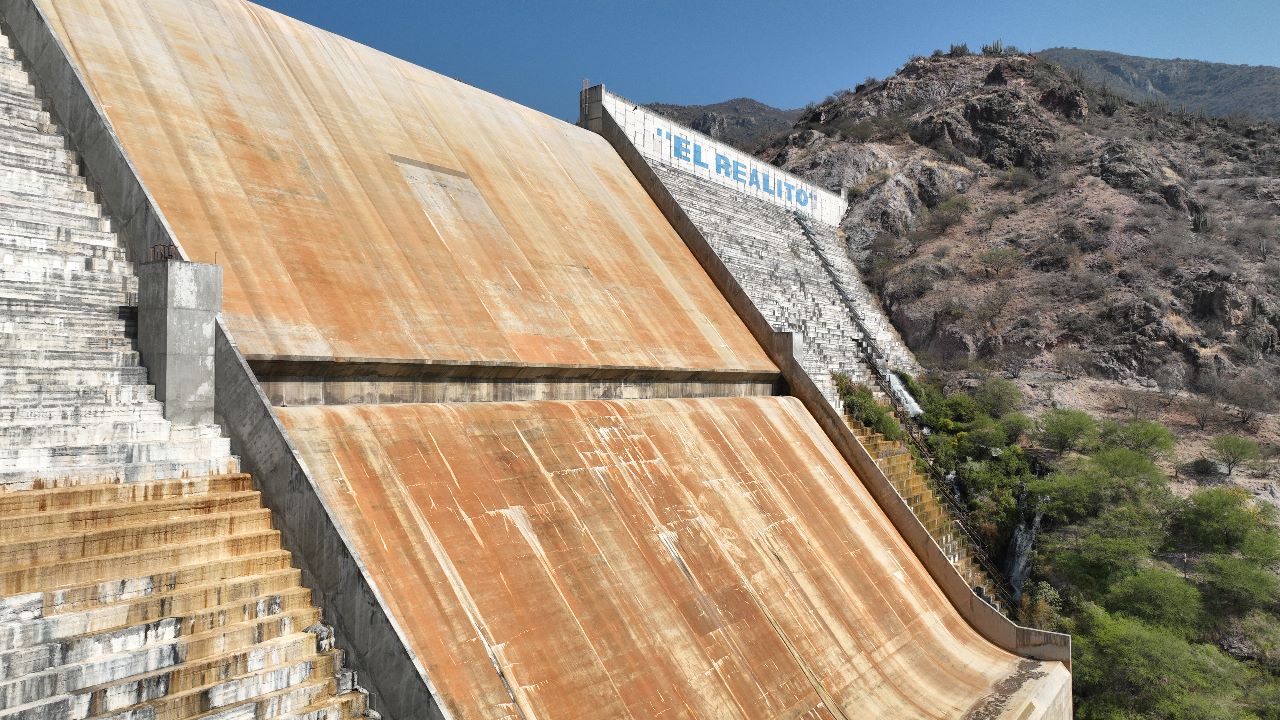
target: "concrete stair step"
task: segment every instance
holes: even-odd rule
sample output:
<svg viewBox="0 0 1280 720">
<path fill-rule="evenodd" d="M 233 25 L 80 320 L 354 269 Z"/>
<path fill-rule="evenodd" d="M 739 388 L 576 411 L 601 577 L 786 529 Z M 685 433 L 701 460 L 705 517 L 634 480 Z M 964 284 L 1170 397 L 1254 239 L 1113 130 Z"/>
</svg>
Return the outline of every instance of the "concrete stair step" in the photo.
<svg viewBox="0 0 1280 720">
<path fill-rule="evenodd" d="M 279 531 L 263 530 L 244 534 L 215 537 L 198 543 L 155 547 L 144 550 L 96 557 L 51 564 L 0 571 L 0 592 L 7 594 L 20 594 L 48 588 L 106 581 L 122 577 L 151 575 L 174 567 L 221 560 L 237 556 L 257 555 L 280 550 Z"/>
<path fill-rule="evenodd" d="M 91 230 L 70 228 L 61 224 L 18 219 L 0 216 L 0 242 L 7 246 L 65 252 L 77 250 L 87 251 L 98 247 L 121 251 L 122 247 L 115 233 L 108 230 Z"/>
<path fill-rule="evenodd" d="M 118 711 L 171 695 L 199 689 L 213 692 L 217 701 L 218 688 L 256 687 L 279 689 L 310 678 L 316 663 L 314 638 L 302 631 L 233 650 L 185 664 L 171 645 L 152 646 L 148 652 L 118 658 L 122 666 L 113 667 L 105 662 L 92 664 L 72 673 L 66 668 L 0 685 L 0 708 L 7 703 L 25 704 L 69 696 L 72 702 L 79 701 L 82 707 L 95 711 L 91 717 Z M 292 671 L 277 675 L 282 668 Z M 69 704 L 68 711 L 77 705 Z"/>
<path fill-rule="evenodd" d="M 0 542 L 20 540 L 25 536 L 87 532 L 133 525 L 162 523 L 180 518 L 261 509 L 261 500 L 256 490 L 246 492 L 109 504 L 63 511 L 45 511 L 8 515 L 0 530 Z"/>
<path fill-rule="evenodd" d="M 299 570 L 293 567 L 288 551 L 276 549 L 250 555 L 222 557 L 139 577 L 114 578 L 109 581 L 80 584 L 36 594 L 41 598 L 40 617 L 27 621 L 27 628 L 19 628 L 16 622 L 4 627 L 18 630 L 9 641 L 11 647 L 47 642 L 52 639 L 108 629 L 137 618 L 153 620 L 182 614 L 194 616 L 202 612 L 301 587 Z"/>
<path fill-rule="evenodd" d="M 33 213 L 46 212 L 54 212 L 71 217 L 100 220 L 104 217 L 102 208 L 98 203 L 64 199 L 43 195 L 34 187 L 24 189 L 0 189 L 0 204 L 3 208 L 3 215 L 10 217 L 19 217 L 29 211 Z M 0 156 L 7 151 L 3 143 L 0 143 Z M 66 152 L 64 151 L 47 151 L 51 153 Z"/>
<path fill-rule="evenodd" d="M 6 124 L 0 126 L 0 143 L 8 142 L 40 147 L 70 149 L 65 136 L 58 132 L 38 132 L 30 128 Z M 0 63 L 0 84 L 15 76 L 15 70 L 10 66 L 6 66 Z M 17 74 L 26 75 L 25 71 L 17 70 Z"/>
<path fill-rule="evenodd" d="M 134 342 L 121 331 L 114 333 L 104 333 L 97 335 L 61 333 L 52 330 L 42 333 L 28 331 L 8 332 L 0 320 L 0 351 L 11 350 L 33 351 L 52 350 L 67 352 L 111 353 L 134 352 Z"/>
<path fill-rule="evenodd" d="M 151 703 L 158 717 L 182 717 L 236 704 L 246 698 L 275 692 L 323 677 L 335 667 L 332 656 L 316 653 L 314 636 L 300 632 L 211 658 L 88 689 L 92 706 L 106 711 L 89 717 L 94 718 Z"/>
<path fill-rule="evenodd" d="M 75 296 L 108 294 L 113 297 L 118 293 L 137 293 L 138 283 L 135 276 L 118 273 L 79 269 L 51 268 L 12 265 L 0 267 L 0 287 L 10 284 L 25 284 L 29 290 L 40 292 L 56 288 L 57 295 L 74 294 Z"/>
<path fill-rule="evenodd" d="M 88 404 L 66 403 L 41 407 L 12 407 L 0 406 L 0 423 L 33 427 L 52 426 L 87 425 L 93 423 L 136 423 L 163 420 L 161 403 L 156 402 L 127 404 L 117 403 Z M 8 429 L 0 424 L 0 433 Z"/>
<path fill-rule="evenodd" d="M 288 720 L 347 720 L 364 717 L 367 709 L 367 697 L 361 692 L 348 692 L 323 699 L 295 714 L 282 716 Z"/>
<path fill-rule="evenodd" d="M 19 167 L 29 170 L 57 176 L 72 177 L 80 175 L 80 166 L 70 158 L 66 160 L 52 160 L 35 157 L 30 157 L 22 150 L 6 151 L 0 148 L 0 167 Z M 32 121 L 29 127 L 40 129 L 46 126 L 38 121 Z M 0 102 L 0 123 L 4 122 L 5 105 Z"/>
<path fill-rule="evenodd" d="M 86 287 L 76 284 L 52 283 L 37 283 L 26 281 L 0 280 L 0 298 L 14 300 L 23 300 L 38 301 L 44 299 L 52 302 L 96 305 L 106 308 L 122 306 L 137 306 L 137 287 L 131 283 L 126 288 L 124 283 L 114 288 L 100 288 Z"/>
<path fill-rule="evenodd" d="M 165 545 L 177 545 L 201 542 L 210 539 L 271 529 L 270 512 L 263 508 L 253 510 L 228 512 L 196 517 L 177 518 L 160 523 L 115 527 L 84 533 L 71 532 L 45 535 L 38 538 L 10 542 L 0 548 L 0 571 L 56 564 L 130 552 L 137 552 Z"/>
<path fill-rule="evenodd" d="M 48 207 L 28 207 L 22 206 L 8 207 L 0 206 L 0 218 L 8 219 L 21 228 L 24 224 L 41 224 L 70 229 L 74 231 L 108 232 L 112 230 L 110 220 L 99 215 L 90 215 Z M 0 159 L 5 154 L 0 150 Z"/>
<path fill-rule="evenodd" d="M 29 367 L 0 367 L 0 384 L 96 385 L 146 384 L 147 380 L 145 368 L 139 367 L 69 367 L 51 368 Z"/>
<path fill-rule="evenodd" d="M 169 461 L 184 462 L 217 458 L 229 456 L 229 442 L 226 438 L 198 437 L 190 439 L 171 439 L 141 442 L 96 444 L 77 446 L 35 447 L 0 447 L 0 472 L 37 471 L 55 471 L 74 472 L 74 468 L 113 464 L 122 466 L 141 463 L 163 463 Z"/>
<path fill-rule="evenodd" d="M 108 463 L 63 467 L 0 471 L 0 492 L 8 492 L 111 482 L 128 483 L 148 482 L 170 479 L 236 473 L 240 470 L 238 458 L 225 453 L 214 457 L 180 460 L 154 460 L 131 463 Z"/>
<path fill-rule="evenodd" d="M 24 449 L 55 449 L 68 446 L 83 446 L 128 443 L 149 443 L 168 442 L 170 438 L 170 424 L 161 416 L 139 420 L 111 420 L 98 422 L 66 423 L 27 423 L 15 424 L 0 428 L 0 447 Z"/>
<path fill-rule="evenodd" d="M 30 193 L 47 193 L 51 196 L 66 199 L 89 201 L 95 199 L 88 186 L 86 179 L 82 176 L 68 173 L 62 168 L 54 169 L 50 167 L 26 167 L 15 165 L 0 164 L 0 186 L 8 190 Z M 57 137 L 42 134 L 34 128 L 25 133 L 33 138 L 46 137 Z"/>
<path fill-rule="evenodd" d="M 95 507 L 106 504 L 123 503 L 159 502 L 227 493 L 236 494 L 252 490 L 251 478 L 245 474 L 194 477 L 125 484 L 121 483 L 106 483 L 5 493 L 0 491 L 0 517 L 44 511 L 63 511 Z"/>
<path fill-rule="evenodd" d="M 360 714 L 350 715 L 317 715 L 316 718 L 362 717 L 364 699 L 362 694 L 353 692 L 337 695 L 337 684 L 333 678 L 318 678 L 282 690 L 257 697 L 192 717 L 191 720 L 256 720 L 260 718 L 297 718 L 306 717 L 308 713 L 322 712 L 336 704 L 339 709 L 349 703 L 356 708 L 360 708 Z M 163 720 L 177 720 L 180 716 L 169 713 Z M 121 718 L 117 720 L 140 720 L 136 718 Z M 356 699 L 347 699 L 352 695 Z"/>
<path fill-rule="evenodd" d="M 0 407 L 0 420 L 19 418 L 29 411 L 33 418 L 44 412 L 59 413 L 54 417 L 71 417 L 62 413 L 73 412 L 76 407 L 88 407 L 90 416 L 99 411 L 99 407 L 119 407 L 132 408 L 156 403 L 153 386 L 140 384 L 102 385 L 77 385 L 45 383 L 14 383 L 7 386 Z"/>
<path fill-rule="evenodd" d="M 48 126 L 53 124 L 51 116 L 44 108 L 44 103 L 32 95 L 26 96 L 0 90 L 0 125 L 18 124 L 24 126 Z"/>
<path fill-rule="evenodd" d="M 122 313 L 117 305 L 115 312 L 108 310 L 104 313 L 95 313 L 86 317 L 73 316 L 69 317 L 46 314 L 26 316 L 0 315 L 0 333 L 7 335 L 21 335 L 26 333 L 101 338 L 125 339 L 132 342 L 136 327 L 135 314 L 130 307 L 129 312 Z"/>
<path fill-rule="evenodd" d="M 18 367 L 35 366 L 51 369 L 85 367 L 118 368 L 138 366 L 140 355 L 136 350 L 108 351 L 86 351 L 80 350 L 0 348 L 0 366 Z"/>
<path fill-rule="evenodd" d="M 259 576 L 226 578 L 216 583 L 191 588 L 185 587 L 166 593 L 132 598 L 126 602 L 82 606 L 79 611 L 67 611 L 0 626 L 0 638 L 5 652 L 36 648 L 57 645 L 84 638 L 99 638 L 137 625 L 173 621 L 179 635 L 194 636 L 233 623 L 243 622 L 284 612 L 313 611 L 309 590 L 299 585 L 300 572 L 290 566 Z M 300 628 L 305 629 L 319 620 L 316 616 Z"/>
<path fill-rule="evenodd" d="M 88 271 L 126 276 L 134 275 L 134 265 L 126 260 L 123 250 L 118 249 L 108 257 L 109 249 L 103 248 L 94 248 L 94 255 L 51 251 L 42 247 L 19 246 L 16 242 L 12 248 L 0 247 L 0 266 L 25 269 L 29 272 L 52 269 L 66 271 Z"/>
<path fill-rule="evenodd" d="M 50 146 L 45 144 L 24 142 L 17 138 L 11 139 L 0 135 L 0 154 L 17 157 L 29 158 L 37 161 L 49 163 L 64 163 L 68 165 L 77 165 L 79 159 L 76 153 L 64 147 Z M 3 95 L 3 85 L 0 83 L 0 95 Z M 37 133 L 25 133 L 29 135 L 37 135 Z"/>
<path fill-rule="evenodd" d="M 136 305 L 87 302 L 74 299 L 58 300 L 50 298 L 14 298 L 0 297 L 0 322 L 10 322 L 20 319 L 33 322 L 65 322 L 72 318 L 77 322 L 87 323 L 119 320 L 131 324 L 136 323 L 137 310 Z"/>
</svg>

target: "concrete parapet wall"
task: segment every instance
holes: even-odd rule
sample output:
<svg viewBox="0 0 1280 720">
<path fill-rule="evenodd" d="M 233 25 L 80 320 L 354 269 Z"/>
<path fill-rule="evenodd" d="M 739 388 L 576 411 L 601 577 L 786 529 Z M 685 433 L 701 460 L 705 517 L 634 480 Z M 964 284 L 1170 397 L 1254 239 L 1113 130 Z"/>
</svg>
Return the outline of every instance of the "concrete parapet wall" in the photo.
<svg viewBox="0 0 1280 720">
<path fill-rule="evenodd" d="M 587 127 L 601 134 L 615 148 L 725 296 L 780 370 L 791 394 L 800 399 L 867 488 L 960 615 L 987 640 L 1008 651 L 1032 659 L 1071 663 L 1071 639 L 1070 635 L 1021 627 L 1010 621 L 975 594 L 898 493 L 799 362 L 790 333 L 777 333 L 704 235 L 608 112 L 587 114 Z"/>
</svg>

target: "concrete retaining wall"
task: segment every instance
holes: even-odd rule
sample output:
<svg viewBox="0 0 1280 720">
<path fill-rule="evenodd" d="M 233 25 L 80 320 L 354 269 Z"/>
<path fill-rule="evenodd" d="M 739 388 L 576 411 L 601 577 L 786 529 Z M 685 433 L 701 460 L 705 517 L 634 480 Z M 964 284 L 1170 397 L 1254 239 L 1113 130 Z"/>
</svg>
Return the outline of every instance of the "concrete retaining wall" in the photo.
<svg viewBox="0 0 1280 720">
<path fill-rule="evenodd" d="M 995 645 L 1023 657 L 1071 664 L 1071 639 L 1070 635 L 1020 627 L 978 598 L 889 481 L 797 360 L 791 333 L 776 332 L 700 231 L 629 139 L 627 134 L 599 102 L 604 90 L 600 85 L 584 92 L 582 123 L 605 138 L 615 149 L 683 239 L 749 329 L 780 368 L 790 394 L 800 399 L 860 478 L 961 616 L 980 634 Z"/>
</svg>

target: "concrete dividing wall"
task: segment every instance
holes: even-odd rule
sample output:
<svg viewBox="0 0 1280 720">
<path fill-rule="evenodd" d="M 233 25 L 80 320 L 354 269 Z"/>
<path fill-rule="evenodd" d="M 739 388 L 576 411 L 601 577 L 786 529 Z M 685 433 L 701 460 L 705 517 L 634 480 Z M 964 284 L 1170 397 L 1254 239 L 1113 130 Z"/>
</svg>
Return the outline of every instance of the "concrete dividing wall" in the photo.
<svg viewBox="0 0 1280 720">
<path fill-rule="evenodd" d="M 583 124 L 609 141 L 686 243 L 729 302 L 780 369 L 790 394 L 798 398 L 858 475 L 904 539 L 963 618 L 987 640 L 1008 651 L 1024 657 L 1071 663 L 1071 637 L 1067 635 L 1017 626 L 976 595 L 934 541 L 803 367 L 789 333 L 777 333 L 700 230 L 604 107 L 584 93 Z M 603 87 L 598 86 L 587 91 L 603 93 Z"/>
</svg>

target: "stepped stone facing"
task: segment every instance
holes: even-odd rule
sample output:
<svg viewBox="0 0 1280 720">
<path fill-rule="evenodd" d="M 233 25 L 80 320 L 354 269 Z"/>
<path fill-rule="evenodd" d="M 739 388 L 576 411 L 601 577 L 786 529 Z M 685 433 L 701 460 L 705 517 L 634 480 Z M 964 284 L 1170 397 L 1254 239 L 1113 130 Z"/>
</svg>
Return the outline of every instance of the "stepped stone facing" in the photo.
<svg viewBox="0 0 1280 720">
<path fill-rule="evenodd" d="M 789 340 L 731 299 L 619 153 L 596 135 L 239 0 L 0 0 L 0 10 L 45 76 L 64 79 L 55 103 L 72 110 L 97 188 L 122 219 L 130 248 L 172 243 L 183 259 L 220 262 L 225 271 L 224 313 L 215 329 L 216 408 L 280 529 L 378 708 L 392 718 L 952 718 L 966 715 L 1057 720 L 1070 716 L 1069 637 L 1014 626 L 974 596 L 858 442 L 782 347 Z M 179 519 L 174 535 L 230 531 L 237 538 L 182 546 L 182 582 L 199 582 L 200 561 L 222 574 L 230 559 L 273 557 L 274 530 L 240 498 L 223 498 L 209 517 Z M 219 702 L 332 668 L 307 657 L 284 629 L 265 633 L 260 656 L 271 662 L 266 673 L 211 693 L 184 679 L 180 690 Z M 74 547 L 134 547 L 140 563 L 152 557 L 145 531 L 114 540 L 90 530 Z M 369 377 L 442 381 L 447 387 L 360 385 Z M 156 685 L 145 676 L 110 695 L 145 697 Z M 99 593 L 132 598 L 133 581 Z M 289 581 L 268 565 L 263 587 Z M 168 638 L 172 627 L 158 623 L 145 637 Z M 260 703 L 245 718 L 283 712 Z M 238 576 L 207 585 L 245 588 Z M 14 552 L 54 553 L 37 542 Z M 129 661 L 140 668 L 161 661 L 150 655 Z M 184 497 L 153 498 L 183 508 Z"/>
<path fill-rule="evenodd" d="M 340 719 L 364 716 L 365 700 L 342 661 L 262 502 L 213 421 L 213 317 L 217 302 L 216 284 L 178 299 L 164 294 L 211 270 L 177 263 L 143 265 L 153 302 L 142 313 L 142 336 L 169 343 L 158 362 L 168 365 L 168 400 L 182 412 L 165 414 L 135 350 L 138 278 L 79 170 L 77 158 L 32 87 L 20 60 L 7 42 L 0 44 L 0 519 L 0 720 Z M 181 376 L 171 369 L 193 353 L 206 370 Z"/>
<path fill-rule="evenodd" d="M 649 136 L 653 126 L 715 146 L 721 143 L 639 107 L 597 86 L 584 91 L 581 123 L 591 128 L 592 115 L 609 114 L 715 251 L 754 304 L 776 330 L 798 335 L 799 362 L 834 407 L 840 407 L 831 373 L 847 373 L 855 382 L 873 384 L 869 359 L 888 370 L 919 374 L 920 366 L 861 279 L 837 227 L 844 200 L 823 191 L 823 212 L 811 213 L 725 181 L 710 169 L 699 170 L 693 163 L 670 161 Z M 784 171 L 766 165 L 775 175 L 790 178 Z"/>
</svg>

